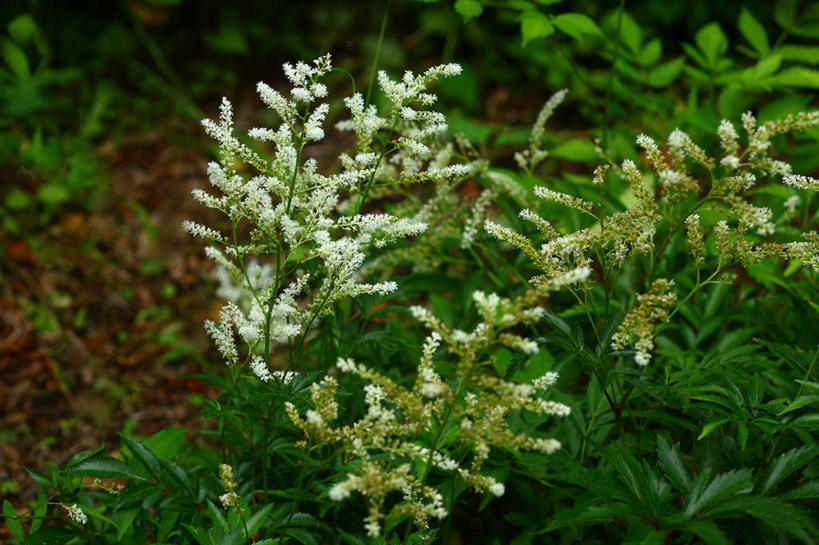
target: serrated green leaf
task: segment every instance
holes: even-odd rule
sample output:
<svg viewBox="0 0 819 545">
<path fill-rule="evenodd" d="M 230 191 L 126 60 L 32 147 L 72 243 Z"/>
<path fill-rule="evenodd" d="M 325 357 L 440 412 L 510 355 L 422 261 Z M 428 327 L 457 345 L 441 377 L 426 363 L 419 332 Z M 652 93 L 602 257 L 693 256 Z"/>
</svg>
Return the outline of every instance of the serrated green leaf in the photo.
<svg viewBox="0 0 819 545">
<path fill-rule="evenodd" d="M 819 498 L 819 480 L 815 480 L 788 491 L 778 497 L 783 500 L 804 499 L 815 499 Z"/>
<path fill-rule="evenodd" d="M 550 531 L 566 527 L 572 527 L 581 526 L 589 523 L 610 522 L 618 520 L 618 515 L 627 515 L 633 512 L 633 507 L 623 503 L 609 503 L 609 504 L 585 506 L 577 508 L 567 509 L 563 509 L 556 512 L 549 522 L 545 530 Z"/>
<path fill-rule="evenodd" d="M 760 520 L 769 525 L 787 532 L 797 537 L 807 544 L 814 544 L 819 534 L 806 514 L 794 506 L 774 498 L 755 496 L 735 496 L 726 499 L 702 515 L 708 517 L 716 517 L 733 513 L 744 513 Z"/>
<path fill-rule="evenodd" d="M 260 529 L 275 506 L 275 504 L 271 503 L 262 508 L 249 518 L 247 522 L 248 534 L 253 535 Z"/>
<path fill-rule="evenodd" d="M 690 518 L 700 511 L 751 487 L 751 469 L 741 469 L 729 471 L 717 476 L 707 484 L 701 492 L 696 490 L 686 498 L 683 514 L 688 518 Z"/>
<path fill-rule="evenodd" d="M 688 493 L 691 489 L 692 481 L 689 470 L 684 463 L 680 454 L 676 446 L 672 446 L 664 437 L 658 435 L 657 442 L 658 466 L 670 481 L 673 486 L 684 493 Z"/>
<path fill-rule="evenodd" d="M 743 7 L 740 13 L 738 23 L 738 27 L 743 36 L 756 51 L 760 57 L 766 56 L 770 50 L 767 33 L 762 25 L 747 8 Z"/>
<path fill-rule="evenodd" d="M 705 424 L 701 432 L 697 438 L 697 440 L 701 440 L 707 436 L 716 429 L 722 425 L 729 422 L 733 421 L 733 418 L 720 418 L 718 419 L 712 420 Z"/>
<path fill-rule="evenodd" d="M 819 395 L 805 395 L 799 397 L 791 403 L 783 410 L 778 413 L 778 416 L 792 412 L 806 406 L 819 402 Z"/>
<path fill-rule="evenodd" d="M 522 45 L 525 46 L 534 39 L 544 38 L 554 33 L 554 27 L 551 23 L 546 15 L 536 10 L 532 10 L 521 13 L 520 18 L 522 37 Z"/>
<path fill-rule="evenodd" d="M 217 545 L 211 537 L 208 532 L 201 528 L 184 523 L 180 524 L 190 533 L 199 545 Z"/>
<path fill-rule="evenodd" d="M 805 466 L 819 454 L 819 445 L 808 445 L 798 448 L 792 449 L 776 457 L 768 469 L 765 475 L 757 484 L 754 489 L 757 494 L 762 495 L 768 494 L 775 487 L 795 471 Z"/>
<path fill-rule="evenodd" d="M 218 507 L 209 499 L 207 501 L 207 511 L 215 525 L 219 527 L 222 531 L 224 535 L 230 534 L 230 527 L 227 520 L 224 515 Z"/>
</svg>

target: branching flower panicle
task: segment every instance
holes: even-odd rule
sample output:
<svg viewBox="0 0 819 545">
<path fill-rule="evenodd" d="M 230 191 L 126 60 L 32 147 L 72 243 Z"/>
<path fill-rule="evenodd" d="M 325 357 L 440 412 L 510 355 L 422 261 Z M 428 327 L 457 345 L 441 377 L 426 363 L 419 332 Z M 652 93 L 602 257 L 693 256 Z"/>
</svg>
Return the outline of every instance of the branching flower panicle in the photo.
<svg viewBox="0 0 819 545">
<path fill-rule="evenodd" d="M 641 366 L 646 366 L 650 361 L 654 343 L 654 332 L 658 326 L 668 321 L 669 315 L 668 309 L 676 300 L 676 294 L 672 293 L 673 281 L 661 278 L 653 282 L 648 292 L 637 295 L 637 300 L 634 306 L 627 314 L 612 339 L 611 347 L 615 349 L 623 349 L 629 346 L 634 338 L 635 362 Z"/>
<path fill-rule="evenodd" d="M 495 496 L 504 494 L 504 485 L 481 470 L 493 446 L 553 453 L 561 444 L 553 438 L 516 434 L 509 426 L 507 418 L 511 413 L 525 409 L 543 415 L 566 416 L 570 408 L 560 403 L 543 399 L 544 391 L 557 380 L 557 374 L 551 371 L 531 384 L 511 382 L 488 374 L 480 359 L 492 346 L 503 345 L 532 354 L 537 349 L 537 343 L 512 332 L 517 326 L 537 322 L 544 314 L 543 309 L 528 307 L 534 293 L 512 300 L 476 290 L 472 297 L 482 320 L 470 333 L 450 328 L 424 307 L 411 307 L 412 314 L 432 331 L 424 343 L 414 385 L 407 389 L 380 373 L 350 359 L 339 358 L 337 369 L 344 374 L 356 375 L 368 382 L 364 388 L 365 415 L 357 422 L 333 427 L 331 418 L 311 419 L 310 415 L 333 403 L 327 398 L 313 398 L 315 409 L 308 409 L 304 418 L 289 404 L 288 411 L 294 423 L 306 433 L 310 445 L 330 444 L 343 446 L 346 457 L 357 461 L 355 472 L 344 475 L 327 493 L 332 501 L 343 501 L 356 491 L 367 497 L 371 509 L 364 521 L 369 535 L 378 535 L 386 502 L 393 492 L 402 492 L 401 499 L 391 509 L 392 516 L 409 515 L 421 530 L 426 529 L 428 519 L 446 517 L 442 494 L 429 481 L 431 472 L 453 474 L 477 491 L 486 491 Z M 450 422 L 459 423 L 455 435 L 444 440 L 442 433 Z M 446 382 L 436 370 L 437 366 L 447 367 L 456 377 Z M 442 344 L 446 345 L 448 357 L 435 360 Z"/>
</svg>

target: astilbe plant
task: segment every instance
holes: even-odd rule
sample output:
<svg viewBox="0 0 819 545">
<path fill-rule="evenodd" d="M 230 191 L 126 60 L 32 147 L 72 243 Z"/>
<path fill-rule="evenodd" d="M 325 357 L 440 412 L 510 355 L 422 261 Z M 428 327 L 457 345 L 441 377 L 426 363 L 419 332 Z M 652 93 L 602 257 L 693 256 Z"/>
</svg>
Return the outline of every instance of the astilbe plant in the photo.
<svg viewBox="0 0 819 545">
<path fill-rule="evenodd" d="M 292 404 L 287 405 L 291 419 L 307 434 L 306 448 L 319 448 L 323 445 L 339 446 L 347 459 L 355 462 L 352 470 L 328 492 L 331 499 L 341 502 L 356 490 L 368 498 L 370 509 L 365 521 L 369 536 L 379 535 L 384 504 L 391 492 L 401 491 L 403 500 L 391 507 L 393 516 L 410 515 L 421 532 L 428 530 L 428 518 L 444 518 L 447 514 L 441 493 L 430 481 L 432 471 L 455 477 L 478 492 L 486 491 L 497 497 L 505 493 L 504 485 L 494 477 L 481 471 L 490 453 L 490 448 L 533 450 L 549 454 L 561 447 L 556 439 L 515 433 L 509 426 L 508 416 L 524 410 L 534 414 L 564 416 L 570 412 L 567 405 L 544 399 L 546 389 L 557 380 L 557 373 L 549 372 L 527 385 L 502 379 L 487 371 L 493 349 L 503 345 L 530 354 L 538 351 L 537 343 L 511 332 L 517 327 L 538 322 L 546 312 L 541 308 L 531 306 L 539 295 L 533 291 L 513 300 L 477 291 L 472 295 L 482 319 L 471 332 L 450 328 L 424 307 L 411 307 L 411 314 L 433 332 L 426 338 L 413 386 L 407 389 L 382 374 L 348 358 L 338 359 L 337 371 L 358 376 L 369 382 L 364 388 L 367 413 L 355 423 L 337 426 L 333 425 L 339 414 L 334 397 L 338 382 L 332 375 L 312 387 L 313 408 L 303 418 Z M 437 362 L 435 356 L 443 342 L 447 347 L 446 355 Z"/>
<path fill-rule="evenodd" d="M 439 78 L 459 73 L 458 65 L 438 66 L 417 77 L 407 72 L 401 82 L 394 82 L 381 72 L 379 80 L 392 105 L 387 117 L 380 117 L 373 106 L 366 107 L 360 93 L 345 100 L 353 118 L 340 126 L 354 130 L 359 141 L 356 156 L 340 155 L 341 171 L 330 176 L 320 173 L 316 161 L 303 153 L 308 144 L 324 138 L 324 121 L 329 109 L 328 103 L 315 104 L 327 95 L 327 88 L 320 80 L 332 69 L 329 55 L 315 60 L 313 67 L 301 62 L 283 67 L 293 87 L 288 98 L 262 82 L 256 87 L 263 101 L 278 114 L 281 123 L 276 129 L 254 128 L 247 132 L 250 138 L 273 147 L 272 157 L 268 158 L 234 135 L 232 105 L 223 98 L 219 122 L 204 120 L 205 131 L 219 142 L 220 161 L 209 164 L 209 181 L 218 190 L 216 195 L 197 188 L 192 194 L 198 201 L 227 215 L 232 228 L 227 234 L 193 222 L 185 222 L 185 229 L 211 243 L 206 253 L 225 269 L 235 288 L 226 290 L 232 298 L 221 310 L 219 322 L 206 321 L 206 328 L 228 364 L 249 364 L 254 373 L 265 382 L 270 379 L 269 360 L 279 342 L 300 348 L 316 320 L 332 312 L 337 300 L 366 293 L 387 294 L 397 289 L 394 282 L 365 283 L 358 279 L 367 251 L 425 231 L 426 223 L 382 213 L 361 213 L 368 194 L 382 183 L 400 185 L 461 177 L 469 172 L 469 165 L 425 161 L 430 151 L 427 144 L 447 129 L 442 114 L 424 109 L 436 100 L 425 88 Z M 258 173 L 250 178 L 237 168 L 237 163 Z M 246 345 L 241 351 L 234 342 L 234 329 Z M 259 258 L 273 261 L 259 265 Z"/>
<path fill-rule="evenodd" d="M 571 293 L 590 315 L 594 305 L 594 280 L 603 291 L 604 308 L 608 310 L 619 277 L 638 256 L 646 257 L 635 266 L 641 267 L 646 288 L 642 294 L 636 285 L 636 300 L 610 341 L 613 349 L 633 348 L 636 363 L 643 367 L 651 361 L 655 331 L 673 317 L 687 301 L 706 285 L 731 281 L 731 265 L 747 266 L 766 258 L 798 260 L 813 271 L 819 270 L 819 232 L 801 232 L 801 239 L 793 240 L 791 226 L 799 196 L 795 194 L 785 200 L 777 218 L 773 209 L 755 203 L 761 184 L 781 184 L 805 191 L 816 191 L 819 185 L 814 178 L 793 174 L 791 165 L 773 156 L 772 137 L 819 125 L 819 112 L 804 112 L 758 125 L 750 111 L 743 115 L 744 143 L 731 122 L 723 119 L 717 131 L 723 156 L 712 157 L 679 128 L 669 134 L 666 149 L 661 149 L 652 138 L 641 133 L 635 141 L 644 151 L 651 173 L 646 176 L 631 159 L 617 165 L 610 161 L 595 170 L 592 182 L 600 191 L 596 202 L 536 185 L 534 195 L 576 210 L 588 218 L 588 226 L 563 235 L 547 219 L 526 208 L 519 215 L 534 225 L 542 239 L 539 247 L 527 237 L 490 220 L 485 221 L 486 232 L 524 252 L 541 273 L 529 280 L 535 287 L 579 267 L 593 269 L 596 273 Z M 673 278 L 658 277 L 661 261 L 679 236 L 685 236 L 696 271 L 696 279 L 688 291 L 678 294 Z M 625 209 L 612 212 L 605 198 L 611 167 L 626 181 L 633 195 L 633 203 Z M 523 167 L 529 165 L 523 156 L 518 157 Z M 534 146 L 526 157 L 538 155 Z"/>
<path fill-rule="evenodd" d="M 343 100 L 352 117 L 335 125 L 356 135 L 355 153 L 339 155 L 340 173 L 323 174 L 305 152 L 306 146 L 323 138 L 327 103 L 315 104 L 328 95 L 321 78 L 332 70 L 329 57 L 321 57 L 312 64 L 283 65 L 293 87 L 288 98 L 261 82 L 257 88 L 263 100 L 281 119 L 278 129 L 252 128 L 247 136 L 274 149 L 270 159 L 234 133 L 231 104 L 224 98 L 219 122 L 204 120 L 205 131 L 219 142 L 220 161 L 209 164 L 208 172 L 215 195 L 196 188 L 194 198 L 226 215 L 231 223 L 229 233 L 188 221 L 184 228 L 211 243 L 206 253 L 219 264 L 220 294 L 228 300 L 217 321 L 206 321 L 205 327 L 229 366 L 246 370 L 281 393 L 276 384 L 291 384 L 296 368 L 306 367 L 302 349 L 314 324 L 332 311 L 340 300 L 362 294 L 388 294 L 396 289 L 395 281 L 364 282 L 366 274 L 401 263 L 415 249 L 390 256 L 381 250 L 400 239 L 424 233 L 432 221 L 438 234 L 425 241 L 427 264 L 435 263 L 433 247 L 445 236 L 468 239 L 475 234 L 492 199 L 503 192 L 523 199 L 524 191 L 512 179 L 491 170 L 463 138 L 455 144 L 442 138 L 447 126 L 442 114 L 427 109 L 436 99 L 426 88 L 438 79 L 459 73 L 458 65 L 437 66 L 417 76 L 407 71 L 398 83 L 380 71 L 378 81 L 390 105 L 383 116 L 358 93 Z M 585 276 L 572 271 L 563 281 L 534 288 L 512 300 L 478 291 L 473 295 L 482 320 L 470 333 L 449 327 L 422 307 L 412 307 L 411 313 L 432 331 L 424 345 L 415 383 L 409 388 L 349 358 L 339 358 L 336 371 L 357 375 L 368 382 L 363 389 L 367 413 L 356 422 L 344 423 L 335 396 L 340 383 L 332 373 L 310 387 L 312 406 L 303 413 L 289 400 L 285 403 L 287 415 L 307 437 L 298 443 L 310 455 L 321 456 L 322 447 L 343 455 L 348 464 L 326 496 L 338 502 L 357 490 L 370 499 L 365 523 L 368 535 L 379 535 L 387 505 L 393 515 L 391 526 L 408 516 L 425 536 L 430 516 L 439 519 L 448 515 L 432 472 L 449 474 L 479 492 L 503 495 L 504 485 L 482 469 L 492 448 L 527 449 L 550 453 L 561 447 L 554 438 L 516 434 L 508 424 L 509 414 L 523 411 L 543 415 L 566 415 L 569 407 L 544 399 L 545 391 L 558 377 L 551 372 L 529 385 L 498 378 L 487 367 L 495 350 L 502 346 L 531 355 L 538 345 L 515 331 L 544 317 L 538 299 Z M 482 178 L 487 187 L 463 217 L 453 213 L 457 187 L 468 175 Z M 224 506 L 239 511 L 240 502 L 229 466 L 223 466 Z M 363 212 L 368 200 L 396 200 L 391 209 L 406 216 Z M 409 185 L 431 183 L 434 189 L 425 202 Z M 436 357 L 440 344 L 446 343 L 448 357 Z M 272 370 L 277 350 L 281 352 L 277 369 Z M 371 262 L 363 269 L 367 251 Z"/>
</svg>

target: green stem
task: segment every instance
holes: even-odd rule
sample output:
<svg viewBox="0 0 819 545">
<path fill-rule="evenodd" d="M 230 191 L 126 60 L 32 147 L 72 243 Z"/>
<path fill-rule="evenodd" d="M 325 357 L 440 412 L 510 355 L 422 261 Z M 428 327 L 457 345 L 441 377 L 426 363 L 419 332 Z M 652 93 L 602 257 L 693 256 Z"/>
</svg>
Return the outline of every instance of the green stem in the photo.
<svg viewBox="0 0 819 545">
<path fill-rule="evenodd" d="M 685 297 L 673 310 L 669 315 L 667 322 L 670 322 L 672 317 L 680 310 L 685 303 L 703 287 L 708 284 L 723 270 L 719 266 L 706 280 L 697 283 L 694 287 Z"/>
<path fill-rule="evenodd" d="M 608 131 L 609 109 L 608 104 L 613 86 L 614 75 L 616 64 L 619 59 L 619 55 L 621 46 L 621 31 L 622 21 L 625 5 L 625 0 L 620 0 L 616 27 L 615 46 L 614 53 L 606 87 L 603 105 L 602 142 L 604 150 L 608 142 Z"/>
<path fill-rule="evenodd" d="M 395 128 L 400 118 L 398 112 L 395 112 L 393 122 L 390 127 L 388 135 L 383 144 L 382 149 L 369 177 L 363 193 L 356 208 L 355 215 L 359 214 L 363 208 L 365 202 L 372 185 L 378 169 L 387 152 L 387 150 Z"/>
<path fill-rule="evenodd" d="M 804 387 L 804 382 L 808 381 L 813 371 L 813 369 L 819 357 L 819 346 L 816 351 L 809 367 L 805 375 L 805 377 L 800 385 L 794 398 L 794 401 L 799 397 Z"/>
<path fill-rule="evenodd" d="M 372 66 L 369 80 L 368 89 L 365 101 L 365 106 L 369 105 L 372 92 L 374 87 L 376 74 L 386 27 L 391 4 L 391 0 L 387 0 L 379 34 L 375 55 Z"/>
</svg>

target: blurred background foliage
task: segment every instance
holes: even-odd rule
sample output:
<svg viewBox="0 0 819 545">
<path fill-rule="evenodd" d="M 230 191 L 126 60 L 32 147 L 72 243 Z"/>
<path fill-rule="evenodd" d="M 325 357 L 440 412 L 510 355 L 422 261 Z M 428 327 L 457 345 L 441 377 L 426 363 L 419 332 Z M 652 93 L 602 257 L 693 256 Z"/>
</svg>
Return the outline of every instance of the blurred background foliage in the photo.
<svg viewBox="0 0 819 545">
<path fill-rule="evenodd" d="M 500 144 L 521 141 L 525 133 L 508 129 L 531 121 L 536 105 L 557 88 L 570 88 L 572 104 L 553 125 L 560 131 L 594 128 L 617 155 L 633 155 L 633 128 L 661 135 L 678 125 L 689 131 L 710 131 L 721 117 L 735 118 L 748 107 L 762 108 L 762 120 L 805 107 L 819 86 L 819 49 L 813 42 L 819 33 L 819 7 L 794 1 L 690 2 L 683 0 L 652 0 L 632 4 L 607 1 L 497 0 L 284 3 L 255 1 L 238 3 L 172 0 L 108 2 L 8 1 L 0 5 L 0 128 L 0 161 L 4 177 L 13 179 L 1 189 L 5 230 L 20 231 L 13 213 L 36 211 L 47 220 L 60 206 L 86 206 L 95 190 L 105 186 L 107 161 L 124 139 L 161 124 L 168 142 L 189 141 L 196 131 L 196 123 L 223 93 L 234 99 L 249 98 L 256 80 L 278 80 L 281 61 L 313 57 L 328 51 L 365 86 L 377 53 L 379 69 L 396 70 L 456 60 L 466 66 L 463 76 L 445 84 L 440 93 L 452 115 L 452 127 L 481 144 L 506 133 Z M 591 158 L 595 151 L 586 143 L 573 142 L 557 151 L 573 158 Z M 378 41 L 382 22 L 386 24 L 382 42 Z"/>
<path fill-rule="evenodd" d="M 202 179 L 211 144 L 200 130 L 199 119 L 213 117 L 222 94 L 237 104 L 239 125 L 251 125 L 261 110 L 253 88 L 259 79 L 279 87 L 282 63 L 332 53 L 335 65 L 351 73 L 359 90 L 369 88 L 374 67 L 395 73 L 451 61 L 463 64 L 463 75 L 443 82 L 438 91 L 453 132 L 462 132 L 500 167 L 513 165 L 512 152 L 525 143 L 540 106 L 555 90 L 569 88 L 569 98 L 549 123 L 545 145 L 554 159 L 540 172 L 565 184 L 587 183 L 601 147 L 614 159 L 639 158 L 633 136 L 641 131 L 659 139 L 678 126 L 707 144 L 721 116 L 734 120 L 749 107 L 764 121 L 815 106 L 819 79 L 819 4 L 797 0 L 728 2 L 573 0 L 322 1 L 318 2 L 179 0 L 77 1 L 9 0 L 0 3 L 0 264 L 2 333 L 18 330 L 20 316 L 30 324 L 32 337 L 0 349 L 0 372 L 6 385 L 25 384 L 19 370 L 43 355 L 49 378 L 38 395 L 0 390 L 8 406 L 0 442 L 40 441 L 59 451 L 72 426 L 49 412 L 64 408 L 93 424 L 88 432 L 103 437 L 122 428 L 110 414 L 132 414 L 148 390 L 158 396 L 172 396 L 146 383 L 153 369 L 171 362 L 191 362 L 195 366 L 166 371 L 170 392 L 179 387 L 170 377 L 194 372 L 209 356 L 197 324 L 214 309 L 196 307 L 203 288 L 197 247 L 179 232 L 180 221 L 201 211 L 180 205 L 195 182 Z M 807 131 L 788 151 L 796 171 L 809 173 L 819 166 L 819 130 Z M 19 396 L 45 400 L 57 390 L 62 401 L 53 405 L 39 403 L 42 421 L 36 424 Z M 83 406 L 87 387 L 118 409 Z M 334 73 L 344 93 L 352 90 L 348 74 Z M 14 475 L 2 474 L 0 480 L 17 492 Z M 199 386 L 187 381 L 182 389 L 199 396 Z"/>
</svg>

